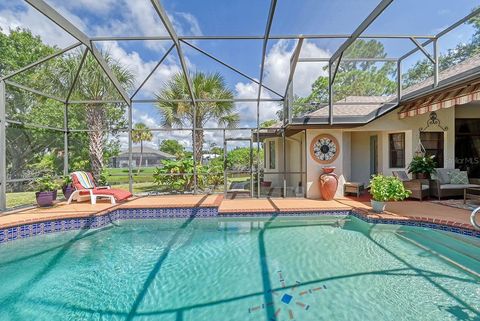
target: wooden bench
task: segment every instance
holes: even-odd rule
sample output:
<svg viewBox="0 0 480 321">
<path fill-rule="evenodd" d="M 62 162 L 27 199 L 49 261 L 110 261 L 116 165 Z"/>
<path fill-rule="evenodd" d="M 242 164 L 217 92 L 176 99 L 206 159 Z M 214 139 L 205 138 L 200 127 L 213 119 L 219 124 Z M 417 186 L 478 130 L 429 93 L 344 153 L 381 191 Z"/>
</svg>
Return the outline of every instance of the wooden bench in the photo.
<svg viewBox="0 0 480 321">
<path fill-rule="evenodd" d="M 363 191 L 364 189 L 364 185 L 363 183 L 355 182 L 346 182 L 344 185 L 344 194 L 348 193 L 355 194 L 358 196 L 356 197 L 360 197 L 360 195 Z"/>
</svg>

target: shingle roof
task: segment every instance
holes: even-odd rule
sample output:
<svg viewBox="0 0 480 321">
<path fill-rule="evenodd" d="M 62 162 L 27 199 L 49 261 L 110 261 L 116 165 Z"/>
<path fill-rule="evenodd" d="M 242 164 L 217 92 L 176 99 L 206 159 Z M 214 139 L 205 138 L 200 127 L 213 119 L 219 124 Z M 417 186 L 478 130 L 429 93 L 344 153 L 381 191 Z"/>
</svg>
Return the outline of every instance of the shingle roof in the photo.
<svg viewBox="0 0 480 321">
<path fill-rule="evenodd" d="M 349 96 L 342 100 L 336 101 L 333 107 L 333 115 L 341 117 L 362 117 L 367 116 L 373 113 L 381 107 L 388 103 L 392 104 L 396 103 L 397 95 L 391 95 L 389 96 Z M 472 57 L 443 71 L 439 72 L 439 82 L 445 81 L 449 79 L 472 70 L 473 69 L 480 66 L 480 54 Z M 408 96 L 422 89 L 425 89 L 433 84 L 433 76 L 417 84 L 408 87 L 402 90 L 403 96 Z M 328 117 L 329 114 L 328 105 L 321 105 L 319 109 L 305 115 L 304 117 Z M 343 104 L 341 103 L 356 103 L 354 104 Z"/>
<path fill-rule="evenodd" d="M 164 158 L 174 158 L 176 157 L 170 154 L 156 149 L 144 146 L 143 149 L 143 154 L 154 154 L 160 156 Z M 132 154 L 140 154 L 141 152 L 141 148 L 139 147 L 132 147 Z M 122 150 L 118 156 L 118 157 L 127 156 L 128 156 L 128 150 Z"/>
</svg>

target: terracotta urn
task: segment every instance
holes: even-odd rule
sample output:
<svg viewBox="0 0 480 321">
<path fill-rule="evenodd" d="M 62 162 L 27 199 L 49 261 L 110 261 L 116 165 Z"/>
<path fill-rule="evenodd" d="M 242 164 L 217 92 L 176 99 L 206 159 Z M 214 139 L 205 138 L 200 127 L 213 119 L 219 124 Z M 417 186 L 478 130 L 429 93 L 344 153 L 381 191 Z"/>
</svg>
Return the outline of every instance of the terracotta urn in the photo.
<svg viewBox="0 0 480 321">
<path fill-rule="evenodd" d="M 320 187 L 320 191 L 323 199 L 326 200 L 331 200 L 334 198 L 338 185 L 338 176 L 334 173 L 335 167 L 328 166 L 321 168 L 323 169 L 323 173 L 321 175 L 319 179 Z"/>
</svg>

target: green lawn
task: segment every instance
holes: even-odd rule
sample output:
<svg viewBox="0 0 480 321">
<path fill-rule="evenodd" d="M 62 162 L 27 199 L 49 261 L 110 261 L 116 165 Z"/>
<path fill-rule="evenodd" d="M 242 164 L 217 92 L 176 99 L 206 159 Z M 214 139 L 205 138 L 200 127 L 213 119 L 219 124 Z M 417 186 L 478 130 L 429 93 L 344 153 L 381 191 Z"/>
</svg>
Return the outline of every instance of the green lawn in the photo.
<svg viewBox="0 0 480 321">
<path fill-rule="evenodd" d="M 159 191 L 159 187 L 153 183 L 152 174 L 154 168 L 143 168 L 138 176 L 134 171 L 134 179 L 133 190 L 134 194 L 141 194 L 151 192 Z M 28 205 L 33 205 L 36 203 L 34 191 L 28 191 L 26 192 L 15 192 L 6 194 L 7 208 L 11 208 Z M 108 179 L 112 187 L 127 190 L 129 189 L 128 178 L 128 169 L 109 169 L 109 172 L 114 175 L 110 175 Z M 234 177 L 228 177 L 228 183 L 235 182 L 240 182 L 249 180 L 251 176 L 247 175 L 246 176 Z M 223 191 L 223 184 L 216 188 L 215 192 L 219 192 Z M 59 190 L 57 196 L 61 199 L 63 195 L 61 190 Z"/>
</svg>

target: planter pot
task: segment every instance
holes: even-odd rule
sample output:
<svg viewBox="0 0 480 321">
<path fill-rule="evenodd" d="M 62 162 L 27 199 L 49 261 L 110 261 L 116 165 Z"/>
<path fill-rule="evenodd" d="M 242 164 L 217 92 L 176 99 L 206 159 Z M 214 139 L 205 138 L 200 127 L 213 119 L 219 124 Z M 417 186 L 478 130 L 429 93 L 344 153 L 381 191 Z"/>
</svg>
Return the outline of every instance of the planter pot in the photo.
<svg viewBox="0 0 480 321">
<path fill-rule="evenodd" d="M 414 173 L 413 175 L 415 179 L 427 179 L 429 175 L 425 173 Z"/>
<path fill-rule="evenodd" d="M 263 187 L 271 187 L 272 182 L 270 181 L 262 181 L 261 183 L 260 181 L 260 186 Z"/>
<path fill-rule="evenodd" d="M 37 204 L 41 207 L 46 207 L 51 206 L 53 205 L 53 201 L 56 200 L 57 195 L 57 191 L 45 191 L 41 192 L 36 192 L 36 196 Z"/>
<path fill-rule="evenodd" d="M 74 192 L 74 189 L 72 185 L 70 184 L 68 185 L 66 185 L 62 187 L 62 191 L 65 198 L 66 199 L 68 200 L 73 192 Z"/>
<path fill-rule="evenodd" d="M 333 172 L 335 169 L 335 167 L 323 167 L 323 172 L 320 177 L 319 180 L 320 186 L 320 191 L 323 199 L 326 200 L 331 200 L 334 198 L 336 191 L 338 187 L 338 179 L 337 175 Z"/>
<path fill-rule="evenodd" d="M 385 209 L 386 205 L 386 202 L 382 202 L 373 200 L 371 200 L 371 204 L 373 212 L 378 213 L 383 213 Z"/>
</svg>

